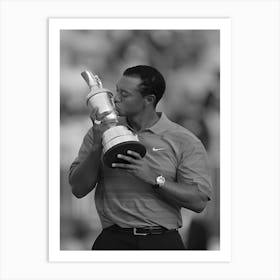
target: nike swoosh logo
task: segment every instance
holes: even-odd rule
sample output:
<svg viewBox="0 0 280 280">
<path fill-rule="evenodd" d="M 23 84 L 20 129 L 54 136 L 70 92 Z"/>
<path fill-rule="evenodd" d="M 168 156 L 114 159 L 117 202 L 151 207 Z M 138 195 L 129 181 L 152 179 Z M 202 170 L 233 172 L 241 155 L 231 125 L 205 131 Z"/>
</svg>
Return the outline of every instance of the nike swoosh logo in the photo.
<svg viewBox="0 0 280 280">
<path fill-rule="evenodd" d="M 159 148 L 153 147 L 152 150 L 155 151 L 161 151 L 166 149 L 164 148 Z"/>
</svg>

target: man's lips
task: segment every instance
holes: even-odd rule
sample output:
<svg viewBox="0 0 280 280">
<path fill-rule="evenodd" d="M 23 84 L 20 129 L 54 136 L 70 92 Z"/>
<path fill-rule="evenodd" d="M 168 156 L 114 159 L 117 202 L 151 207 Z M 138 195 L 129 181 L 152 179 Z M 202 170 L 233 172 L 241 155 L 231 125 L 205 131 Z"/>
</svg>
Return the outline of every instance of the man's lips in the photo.
<svg viewBox="0 0 280 280">
<path fill-rule="evenodd" d="M 118 104 L 115 103 L 115 108 L 118 112 L 120 108 L 119 108 Z"/>
</svg>

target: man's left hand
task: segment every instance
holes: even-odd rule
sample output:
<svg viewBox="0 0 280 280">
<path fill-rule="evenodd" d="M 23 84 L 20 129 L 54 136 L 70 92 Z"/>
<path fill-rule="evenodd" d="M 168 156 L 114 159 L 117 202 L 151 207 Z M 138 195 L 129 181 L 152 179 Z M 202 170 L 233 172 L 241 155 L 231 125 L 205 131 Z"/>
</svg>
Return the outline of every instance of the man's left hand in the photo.
<svg viewBox="0 0 280 280">
<path fill-rule="evenodd" d="M 151 168 L 148 165 L 146 159 L 141 157 L 141 155 L 135 152 L 131 151 L 127 151 L 128 156 L 122 154 L 118 154 L 118 158 L 122 159 L 130 163 L 125 164 L 127 163 L 113 163 L 112 166 L 114 168 L 119 168 L 124 169 L 138 178 L 146 182 L 147 183 L 154 185 L 155 181 L 156 175 L 151 172 Z"/>
</svg>

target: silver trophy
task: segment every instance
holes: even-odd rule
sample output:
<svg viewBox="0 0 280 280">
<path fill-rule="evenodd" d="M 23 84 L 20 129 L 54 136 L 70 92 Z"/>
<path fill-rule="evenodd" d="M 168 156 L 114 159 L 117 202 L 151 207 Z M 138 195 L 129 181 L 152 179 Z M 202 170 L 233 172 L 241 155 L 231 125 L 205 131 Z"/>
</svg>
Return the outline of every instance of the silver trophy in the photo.
<svg viewBox="0 0 280 280">
<path fill-rule="evenodd" d="M 112 167 L 112 163 L 128 163 L 125 161 L 117 157 L 118 154 L 127 154 L 128 150 L 134 151 L 138 153 L 143 157 L 144 157 L 146 153 L 146 149 L 144 145 L 140 143 L 138 138 L 136 134 L 135 134 L 125 126 L 119 124 L 117 114 L 115 110 L 113 99 L 113 95 L 111 91 L 105 88 L 103 88 L 102 83 L 98 76 L 87 70 L 81 73 L 81 75 L 89 86 L 90 90 L 89 94 L 87 95 L 87 99 L 86 103 L 91 109 L 96 111 L 96 122 L 102 122 L 107 128 L 102 136 L 103 154 L 103 161 L 107 166 Z"/>
</svg>

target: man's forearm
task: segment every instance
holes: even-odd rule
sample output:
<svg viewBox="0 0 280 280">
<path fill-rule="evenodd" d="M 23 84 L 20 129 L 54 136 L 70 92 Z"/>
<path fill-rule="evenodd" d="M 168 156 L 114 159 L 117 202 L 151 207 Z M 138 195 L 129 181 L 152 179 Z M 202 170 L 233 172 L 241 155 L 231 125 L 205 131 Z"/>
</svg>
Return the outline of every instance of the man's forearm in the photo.
<svg viewBox="0 0 280 280">
<path fill-rule="evenodd" d="M 97 182 L 99 173 L 100 163 L 101 154 L 102 150 L 101 146 L 94 146 L 91 152 L 85 160 L 81 162 L 75 167 L 70 174 L 69 178 L 69 182 L 72 187 L 72 192 L 77 198 L 81 198 L 88 194 L 95 186 Z"/>
<path fill-rule="evenodd" d="M 165 182 L 164 186 L 158 189 L 157 190 L 159 194 L 163 196 L 166 200 L 170 200 L 174 203 L 181 207 L 189 209 L 196 212 L 202 212 L 206 205 L 209 197 L 199 190 L 197 185 L 195 184 L 191 184 L 191 183 L 187 185 L 174 182 Z"/>
</svg>

